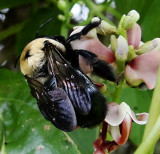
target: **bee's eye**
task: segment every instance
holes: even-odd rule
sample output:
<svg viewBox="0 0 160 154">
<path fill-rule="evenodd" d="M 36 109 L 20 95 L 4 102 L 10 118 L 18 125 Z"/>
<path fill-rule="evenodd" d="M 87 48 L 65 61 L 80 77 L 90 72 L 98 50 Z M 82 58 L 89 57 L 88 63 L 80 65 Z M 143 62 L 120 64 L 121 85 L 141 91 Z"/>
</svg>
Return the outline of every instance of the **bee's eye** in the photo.
<svg viewBox="0 0 160 154">
<path fill-rule="evenodd" d="M 28 59 L 30 56 L 31 58 L 30 51 L 31 50 L 27 50 L 26 54 L 25 55 L 24 59 Z"/>
</svg>

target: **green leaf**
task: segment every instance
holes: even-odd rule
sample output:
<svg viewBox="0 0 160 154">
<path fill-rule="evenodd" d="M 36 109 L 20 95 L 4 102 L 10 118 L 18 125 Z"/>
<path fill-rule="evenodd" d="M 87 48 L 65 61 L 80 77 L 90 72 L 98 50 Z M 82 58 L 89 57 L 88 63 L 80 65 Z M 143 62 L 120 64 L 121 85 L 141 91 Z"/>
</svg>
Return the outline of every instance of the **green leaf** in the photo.
<svg viewBox="0 0 160 154">
<path fill-rule="evenodd" d="M 146 41 L 148 41 L 160 36 L 160 29 L 159 27 L 160 23 L 159 16 L 160 12 L 159 5 L 160 7 L 160 2 L 159 0 L 155 0 L 151 3 L 153 4 L 148 8 L 148 6 L 146 9 L 147 11 L 141 26 L 143 31 L 142 31 L 143 33 L 142 34 L 144 43 Z"/>
<path fill-rule="evenodd" d="M 34 1 L 32 0 L 13 0 L 15 1 L 11 0 L 1 0 L 0 3 L 0 11 L 1 9 L 10 8 L 24 4 L 26 4 Z"/>
<path fill-rule="evenodd" d="M 0 72 L 1 76 L 0 77 L 1 84 L 0 85 L 0 114 L 2 115 L 3 121 L 0 120 L 2 126 L 4 122 L 4 131 L 1 137 L 0 141 L 2 142 L 2 137 L 5 136 L 5 144 L 0 145 L 6 148 L 6 154 L 15 154 L 22 153 L 20 154 L 31 153 L 45 153 L 49 154 L 56 153 L 72 153 L 70 154 L 80 153 L 76 145 L 70 137 L 63 132 L 57 129 L 49 122 L 44 119 L 37 108 L 37 104 L 35 99 L 31 95 L 28 86 L 24 80 L 24 77 L 19 73 L 17 73 L 6 70 L 1 69 Z"/>
<path fill-rule="evenodd" d="M 128 14 L 129 11 L 134 10 L 138 11 L 140 15 L 140 21 L 138 22 L 141 22 L 146 15 L 147 12 L 154 0 L 150 1 L 151 0 L 144 0 L 138 1 L 140 0 L 131 0 L 125 1 L 127 0 L 115 0 L 116 5 L 116 9 L 121 13 L 124 14 Z"/>
<path fill-rule="evenodd" d="M 79 128 L 75 131 L 68 133 L 68 134 L 72 139 L 77 146 L 79 150 L 80 150 L 82 154 L 93 154 L 94 149 L 93 148 L 93 142 L 94 142 L 97 137 L 98 139 L 98 126 L 97 128 L 89 129 L 85 129 Z"/>
<path fill-rule="evenodd" d="M 127 88 L 122 91 L 119 103 L 122 102 L 126 102 L 134 112 L 135 113 L 149 112 L 149 108 L 152 96 L 152 91 L 147 90 L 145 91 L 140 90 L 135 88 Z M 139 145 L 141 142 L 143 135 L 145 125 L 139 125 L 135 123 L 132 124 L 132 129 L 130 137 L 131 141 L 137 145 Z"/>
</svg>

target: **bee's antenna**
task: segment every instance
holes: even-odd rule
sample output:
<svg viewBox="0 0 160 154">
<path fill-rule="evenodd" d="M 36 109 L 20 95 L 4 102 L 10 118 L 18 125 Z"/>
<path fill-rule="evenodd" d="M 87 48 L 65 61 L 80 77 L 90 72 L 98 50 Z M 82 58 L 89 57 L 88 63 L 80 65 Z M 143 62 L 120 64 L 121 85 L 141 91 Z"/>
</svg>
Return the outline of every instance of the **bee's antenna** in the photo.
<svg viewBox="0 0 160 154">
<path fill-rule="evenodd" d="M 15 61 L 14 68 L 16 68 L 18 61 L 20 57 L 21 56 L 18 56 Z"/>
<path fill-rule="evenodd" d="M 51 19 L 48 19 L 45 23 L 41 24 L 39 28 L 36 33 L 36 38 L 40 37 L 39 36 L 39 33 L 42 27 L 44 26 L 54 18 L 49 18 Z"/>
</svg>

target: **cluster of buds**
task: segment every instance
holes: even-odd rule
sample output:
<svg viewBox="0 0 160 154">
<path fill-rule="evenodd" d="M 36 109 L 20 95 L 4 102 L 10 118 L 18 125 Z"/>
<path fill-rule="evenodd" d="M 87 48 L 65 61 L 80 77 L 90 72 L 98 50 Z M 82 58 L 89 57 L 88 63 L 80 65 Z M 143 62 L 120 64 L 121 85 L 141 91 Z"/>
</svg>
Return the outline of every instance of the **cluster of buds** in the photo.
<svg viewBox="0 0 160 154">
<path fill-rule="evenodd" d="M 81 36 L 81 38 L 72 42 L 71 43 L 73 49 L 82 49 L 87 50 L 96 54 L 98 58 L 107 62 L 111 64 L 115 69 L 118 75 L 131 87 L 140 87 L 142 84 L 149 89 L 154 89 L 156 82 L 158 73 L 158 69 L 160 61 L 160 40 L 159 38 L 149 41 L 145 43 L 141 42 L 141 27 L 137 23 L 140 16 L 135 10 L 131 10 L 127 15 L 123 15 L 119 23 L 118 28 L 102 20 L 98 27 L 94 28 L 85 35 Z M 114 102 L 108 104 L 108 112 L 106 117 L 103 123 L 102 130 L 102 134 L 94 143 L 95 153 L 105 153 L 106 149 L 109 152 L 113 151 L 119 147 L 120 145 L 125 144 L 129 136 L 131 129 L 132 122 L 135 122 L 139 124 L 146 124 L 148 119 L 148 113 L 134 114 L 130 107 L 126 103 L 122 103 L 120 106 Z M 109 47 L 103 44 L 97 37 L 97 33 L 106 36 L 110 36 L 110 43 Z M 77 26 L 71 34 L 72 35 L 82 30 L 83 26 Z M 113 141 L 107 141 L 106 136 L 107 132 L 111 134 Z M 87 67 L 83 66 L 82 71 L 87 74 L 91 72 Z M 91 22 L 99 20 L 96 16 Z M 139 115 L 138 119 L 135 118 Z"/>
</svg>

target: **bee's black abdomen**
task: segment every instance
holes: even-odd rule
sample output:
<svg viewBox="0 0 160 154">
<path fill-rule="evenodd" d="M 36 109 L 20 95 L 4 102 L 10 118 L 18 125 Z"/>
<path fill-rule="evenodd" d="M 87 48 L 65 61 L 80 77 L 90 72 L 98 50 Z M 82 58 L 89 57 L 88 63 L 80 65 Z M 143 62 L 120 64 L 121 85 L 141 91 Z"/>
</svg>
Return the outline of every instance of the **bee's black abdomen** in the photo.
<svg viewBox="0 0 160 154">
<path fill-rule="evenodd" d="M 83 115 L 77 114 L 77 125 L 81 127 L 86 127 L 90 128 L 99 124 L 104 120 L 107 112 L 107 108 L 106 99 L 102 95 L 97 89 L 97 92 L 92 94 L 91 98 L 92 100 L 92 107 L 88 115 Z"/>
</svg>

